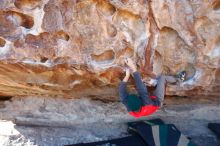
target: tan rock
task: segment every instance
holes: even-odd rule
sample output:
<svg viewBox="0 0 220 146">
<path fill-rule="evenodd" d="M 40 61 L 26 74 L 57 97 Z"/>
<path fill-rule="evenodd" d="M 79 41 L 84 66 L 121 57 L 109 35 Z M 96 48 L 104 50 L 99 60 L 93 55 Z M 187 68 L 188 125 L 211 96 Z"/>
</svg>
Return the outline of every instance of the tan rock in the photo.
<svg viewBox="0 0 220 146">
<path fill-rule="evenodd" d="M 40 6 L 41 0 L 15 0 L 14 4 L 17 8 L 22 9 L 32 10 L 33 9 L 39 6 Z"/>
<path fill-rule="evenodd" d="M 118 99 L 118 85 L 123 76 L 123 61 L 124 57 L 131 57 L 136 61 L 141 72 L 144 78 L 148 78 L 151 70 L 158 75 L 162 73 L 175 75 L 182 70 L 186 70 L 188 80 L 180 85 L 173 85 L 168 87 L 167 94 L 174 95 L 211 95 L 219 96 L 219 83 L 220 29 L 219 1 L 215 0 L 207 1 L 189 1 L 185 0 L 179 1 L 153 0 L 155 1 L 133 0 L 60 0 L 8 0 L 0 3 L 0 60 L 0 94 L 9 96 L 20 95 L 41 95 L 54 96 L 61 95 L 75 98 L 79 98 L 84 96 L 109 100 L 114 100 Z M 129 86 L 132 90 L 134 86 Z"/>
<path fill-rule="evenodd" d="M 0 38 L 0 47 L 4 47 L 6 42 L 4 39 Z"/>
</svg>

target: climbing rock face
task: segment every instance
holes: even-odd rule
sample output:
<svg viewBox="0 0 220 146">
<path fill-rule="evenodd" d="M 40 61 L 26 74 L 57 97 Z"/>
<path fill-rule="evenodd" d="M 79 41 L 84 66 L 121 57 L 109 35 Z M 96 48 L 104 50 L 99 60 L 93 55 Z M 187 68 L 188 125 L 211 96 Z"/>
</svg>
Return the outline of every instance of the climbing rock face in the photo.
<svg viewBox="0 0 220 146">
<path fill-rule="evenodd" d="M 187 0 L 176 1 L 158 0 L 151 1 L 143 0 L 5 0 L 0 2 L 0 95 L 4 96 L 27 95 L 54 96 L 60 95 L 73 98 L 87 97 L 111 100 L 117 100 L 117 87 L 123 76 L 123 59 L 126 57 L 131 57 L 136 61 L 144 79 L 149 79 L 145 72 L 152 71 L 157 74 L 169 74 L 174 75 L 183 70 L 187 71 L 187 80 L 181 84 L 168 86 L 167 94 L 184 96 L 205 95 L 218 96 L 220 92 L 219 88 L 220 66 L 220 1 L 216 0 L 203 1 Z"/>
</svg>

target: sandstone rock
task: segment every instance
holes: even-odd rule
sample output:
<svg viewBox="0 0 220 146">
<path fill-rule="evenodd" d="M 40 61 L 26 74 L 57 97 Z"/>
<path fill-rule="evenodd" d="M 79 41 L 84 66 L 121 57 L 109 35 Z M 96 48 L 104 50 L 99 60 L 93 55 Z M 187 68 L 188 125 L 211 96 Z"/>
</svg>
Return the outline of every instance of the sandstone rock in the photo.
<svg viewBox="0 0 220 146">
<path fill-rule="evenodd" d="M 144 79 L 148 79 L 148 72 L 153 71 L 157 74 L 175 74 L 182 70 L 186 70 L 190 79 L 179 85 L 173 85 L 168 87 L 167 94 L 188 96 L 197 95 L 208 95 L 219 96 L 219 73 L 220 23 L 219 0 L 203 1 L 175 1 L 157 0 L 153 1 L 135 0 L 85 0 L 81 1 L 75 0 L 7 0 L 0 2 L 0 71 L 0 94 L 9 96 L 20 95 L 37 95 L 52 96 L 61 95 L 73 98 L 79 98 L 83 96 L 108 100 L 118 100 L 117 87 L 123 76 L 123 57 L 131 57 L 136 61 Z M 131 84 L 130 89 L 134 88 Z"/>
<path fill-rule="evenodd" d="M 0 47 L 4 47 L 6 42 L 4 39 L 0 38 Z"/>
<path fill-rule="evenodd" d="M 15 0 L 14 4 L 17 8 L 22 9 L 32 10 L 33 9 L 39 6 L 40 6 L 41 0 Z"/>
</svg>

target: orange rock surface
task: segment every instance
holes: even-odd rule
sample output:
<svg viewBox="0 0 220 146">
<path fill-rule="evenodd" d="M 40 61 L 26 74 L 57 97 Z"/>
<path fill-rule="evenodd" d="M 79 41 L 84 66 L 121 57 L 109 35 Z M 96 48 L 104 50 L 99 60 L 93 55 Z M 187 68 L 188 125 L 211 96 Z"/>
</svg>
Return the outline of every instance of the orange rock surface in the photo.
<svg viewBox="0 0 220 146">
<path fill-rule="evenodd" d="M 174 85 L 168 86 L 167 94 L 171 95 L 190 96 L 197 95 L 220 96 L 220 60 L 220 1 L 216 0 L 199 1 L 193 0 L 189 1 L 185 0 L 179 1 L 155 0 L 151 1 L 143 0 L 6 0 L 0 2 L 0 96 L 7 96 L 29 95 L 52 96 L 63 96 L 71 98 L 89 97 L 110 100 L 117 100 L 118 85 L 123 76 L 123 65 L 122 61 L 124 57 L 131 57 L 136 61 L 144 79 L 148 78 L 146 71 L 152 71 L 156 74 L 169 74 L 174 75 L 183 70 L 187 71 L 188 80 L 178 85 Z"/>
</svg>

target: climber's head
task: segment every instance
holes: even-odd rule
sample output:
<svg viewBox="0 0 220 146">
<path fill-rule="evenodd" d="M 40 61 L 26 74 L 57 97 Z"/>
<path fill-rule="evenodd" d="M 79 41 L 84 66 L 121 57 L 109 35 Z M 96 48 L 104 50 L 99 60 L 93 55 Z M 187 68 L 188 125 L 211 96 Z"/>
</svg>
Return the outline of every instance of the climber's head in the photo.
<svg viewBox="0 0 220 146">
<path fill-rule="evenodd" d="M 128 96 L 128 101 L 127 106 L 134 112 L 135 112 L 139 111 L 142 105 L 141 99 L 136 95 L 135 94 L 131 94 L 129 95 Z"/>
</svg>

